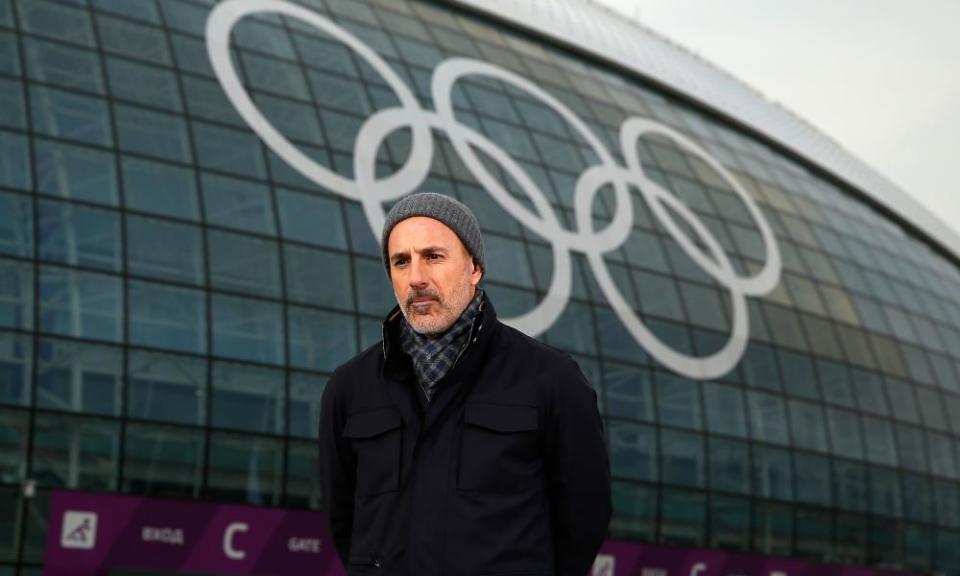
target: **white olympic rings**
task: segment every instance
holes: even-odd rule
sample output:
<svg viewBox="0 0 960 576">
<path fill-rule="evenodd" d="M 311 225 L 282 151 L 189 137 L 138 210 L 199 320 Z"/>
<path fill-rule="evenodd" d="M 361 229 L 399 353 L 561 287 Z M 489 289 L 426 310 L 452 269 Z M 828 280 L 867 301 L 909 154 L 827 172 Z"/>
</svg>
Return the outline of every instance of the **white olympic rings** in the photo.
<svg viewBox="0 0 960 576">
<path fill-rule="evenodd" d="M 331 192 L 361 203 L 375 237 L 379 239 L 385 216 L 382 205 L 416 190 L 428 176 L 434 152 L 431 130 L 443 131 L 468 170 L 502 207 L 526 227 L 552 244 L 554 275 L 544 298 L 529 312 L 504 322 L 535 336 L 543 333 L 558 320 L 571 296 L 571 250 L 584 254 L 602 291 L 628 332 L 650 355 L 675 372 L 691 378 L 706 379 L 723 375 L 738 363 L 750 337 L 746 297 L 766 294 L 778 284 L 783 263 L 773 233 L 754 201 L 724 167 L 695 142 L 671 128 L 646 118 L 631 117 L 621 125 L 620 142 L 626 166 L 620 166 L 596 135 L 567 106 L 535 84 L 506 69 L 475 59 L 451 58 L 437 65 L 430 84 L 435 111 L 425 110 L 389 64 L 354 35 L 318 13 L 282 0 L 229 0 L 216 6 L 206 24 L 207 52 L 217 78 L 237 111 L 270 149 L 301 174 Z M 360 127 L 354 148 L 354 179 L 346 178 L 304 155 L 263 116 L 243 87 L 234 68 L 229 45 L 231 30 L 242 18 L 259 13 L 282 14 L 310 24 L 349 47 L 385 80 L 396 96 L 400 105 L 375 112 Z M 625 243 L 632 229 L 631 187 L 638 189 L 654 215 L 682 249 L 708 275 L 731 292 L 732 330 L 723 348 L 707 356 L 693 356 L 673 350 L 645 326 L 618 289 L 602 256 Z M 483 134 L 456 120 L 451 94 L 459 79 L 468 76 L 482 76 L 509 84 L 545 104 L 568 123 L 593 152 L 599 162 L 586 169 L 576 181 L 574 191 L 576 232 L 563 227 L 542 190 L 510 155 Z M 693 211 L 645 174 L 637 148 L 639 138 L 651 133 L 671 140 L 718 172 L 740 198 L 756 224 L 766 247 L 766 260 L 761 270 L 748 278 L 738 275 L 722 246 Z M 395 173 L 378 179 L 375 158 L 386 137 L 404 127 L 412 132 L 410 157 Z M 598 192 L 607 184 L 613 187 L 616 208 L 613 219 L 602 230 L 595 230 L 590 209 Z M 513 179 L 533 205 L 533 212 L 507 191 L 479 158 L 480 151 Z M 677 216 L 693 230 L 705 250 L 676 223 Z"/>
</svg>

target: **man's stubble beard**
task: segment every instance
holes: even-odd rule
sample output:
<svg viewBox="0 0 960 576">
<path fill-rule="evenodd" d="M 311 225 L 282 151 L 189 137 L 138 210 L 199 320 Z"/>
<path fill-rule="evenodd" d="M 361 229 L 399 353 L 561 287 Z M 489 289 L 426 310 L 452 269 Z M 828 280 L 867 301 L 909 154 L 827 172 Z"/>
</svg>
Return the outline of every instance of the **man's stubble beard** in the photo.
<svg viewBox="0 0 960 576">
<path fill-rule="evenodd" d="M 474 296 L 474 286 L 470 283 L 469 273 L 465 273 L 463 280 L 450 293 L 448 299 L 440 300 L 439 294 L 433 290 L 423 290 L 411 289 L 407 296 L 406 301 L 401 304 L 401 309 L 406 320 L 417 333 L 431 337 L 445 333 L 461 315 Z M 415 298 L 424 296 L 433 297 L 436 304 L 430 307 L 439 305 L 439 314 L 424 316 L 416 313 L 412 302 Z"/>
</svg>

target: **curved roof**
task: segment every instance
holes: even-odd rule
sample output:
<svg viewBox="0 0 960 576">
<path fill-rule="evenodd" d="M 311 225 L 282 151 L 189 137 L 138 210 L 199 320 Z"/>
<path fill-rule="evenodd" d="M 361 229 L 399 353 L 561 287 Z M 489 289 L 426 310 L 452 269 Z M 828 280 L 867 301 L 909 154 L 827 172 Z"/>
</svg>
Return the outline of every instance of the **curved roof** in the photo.
<svg viewBox="0 0 960 576">
<path fill-rule="evenodd" d="M 902 189 L 805 121 L 717 67 L 636 22 L 588 0 L 450 0 L 472 9 L 509 22 L 558 42 L 592 54 L 658 82 L 690 97 L 734 119 L 775 141 L 841 179 L 895 214 L 960 260 L 960 236 Z"/>
</svg>

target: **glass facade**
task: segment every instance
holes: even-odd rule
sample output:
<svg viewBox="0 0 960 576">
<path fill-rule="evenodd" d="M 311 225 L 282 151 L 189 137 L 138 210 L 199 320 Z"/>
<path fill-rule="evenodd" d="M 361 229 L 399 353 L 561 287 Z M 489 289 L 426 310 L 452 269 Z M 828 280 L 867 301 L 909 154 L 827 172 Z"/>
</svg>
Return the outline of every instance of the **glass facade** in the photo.
<svg viewBox="0 0 960 576">
<path fill-rule="evenodd" d="M 380 322 L 393 299 L 362 204 L 304 178 L 258 138 L 227 98 L 206 55 L 205 22 L 214 2 L 195 0 L 0 0 L 0 574 L 38 574 L 43 563 L 48 492 L 58 487 L 303 508 L 319 506 L 315 443 L 322 390 L 333 368 L 380 338 Z M 773 291 L 747 300 L 749 340 L 736 368 L 714 379 L 691 379 L 665 367 L 622 324 L 583 255 L 573 254 L 570 301 L 540 339 L 573 354 L 595 386 L 607 429 L 616 504 L 610 537 L 753 552 L 846 564 L 960 573 L 960 268 L 851 189 L 773 144 L 650 82 L 454 6 L 429 0 L 303 0 L 300 4 L 352 34 L 390 65 L 426 111 L 437 109 L 429 81 L 437 65 L 453 57 L 477 58 L 530 80 L 576 115 L 621 164 L 619 128 L 630 117 L 649 118 L 686 136 L 718 160 L 752 198 L 774 234 L 784 268 Z M 257 109 L 308 159 L 347 180 L 355 178 L 355 143 L 368 116 L 399 104 L 382 75 L 341 41 L 300 19 L 268 13 L 245 18 L 233 29 L 233 65 Z M 693 258 L 633 187 L 629 237 L 602 256 L 610 276 L 632 312 L 664 343 L 682 354 L 709 355 L 723 346 L 735 320 L 728 289 Z M 457 82 L 451 99 L 457 120 L 505 151 L 542 192 L 564 230 L 578 230 L 575 185 L 598 158 L 591 144 L 546 102 L 495 77 L 467 77 Z M 425 189 L 456 196 L 475 210 L 484 232 L 489 268 L 484 284 L 502 316 L 517 316 L 535 307 L 547 295 L 556 266 L 551 240 L 519 222 L 490 195 L 444 133 L 437 131 Z M 696 219 L 674 212 L 674 223 L 707 255 L 710 234 L 741 276 L 758 272 L 770 254 L 755 220 L 718 170 L 667 137 L 641 136 L 635 149 L 647 177 L 671 193 Z M 378 175 L 395 174 L 415 153 L 409 128 L 390 133 L 376 153 Z M 602 189 L 588 208 L 597 230 L 610 223 L 621 208 L 611 189 Z M 488 154 L 478 158 L 521 206 L 536 204 Z M 36 482 L 36 495 L 24 497 L 27 482 Z"/>
</svg>

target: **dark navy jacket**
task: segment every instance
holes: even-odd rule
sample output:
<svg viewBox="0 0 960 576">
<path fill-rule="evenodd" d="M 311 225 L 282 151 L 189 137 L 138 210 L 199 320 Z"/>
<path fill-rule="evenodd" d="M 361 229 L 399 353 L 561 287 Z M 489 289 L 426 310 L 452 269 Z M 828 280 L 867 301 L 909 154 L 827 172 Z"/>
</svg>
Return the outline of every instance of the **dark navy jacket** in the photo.
<svg viewBox="0 0 960 576">
<path fill-rule="evenodd" d="M 419 576 L 586 576 L 605 535 L 611 512 L 609 466 L 595 394 L 572 358 L 500 323 L 487 300 L 472 327 L 470 343 L 453 369 L 441 381 L 431 403 L 424 402 L 409 357 L 399 349 L 399 310 L 395 308 L 384 325 L 384 342 L 365 351 L 335 371 L 324 393 L 320 430 L 322 494 L 337 551 L 350 575 Z"/>
</svg>

